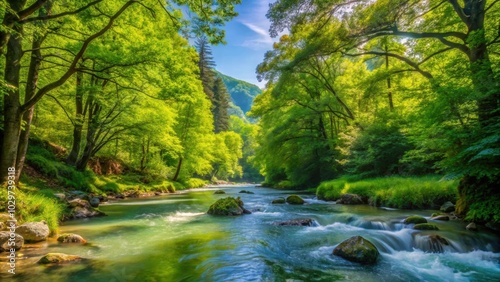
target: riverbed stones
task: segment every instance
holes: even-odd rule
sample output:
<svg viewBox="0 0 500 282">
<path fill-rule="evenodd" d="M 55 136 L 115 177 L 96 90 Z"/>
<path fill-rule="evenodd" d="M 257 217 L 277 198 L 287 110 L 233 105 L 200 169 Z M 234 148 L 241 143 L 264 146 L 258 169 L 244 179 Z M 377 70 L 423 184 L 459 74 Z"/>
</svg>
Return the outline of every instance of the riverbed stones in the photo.
<svg viewBox="0 0 500 282">
<path fill-rule="evenodd" d="M 379 253 L 377 249 L 371 242 L 360 236 L 354 236 L 340 243 L 333 251 L 333 255 L 339 256 L 347 260 L 363 264 L 374 264 L 377 260 Z"/>
<path fill-rule="evenodd" d="M 98 207 L 100 203 L 100 199 L 97 197 L 91 197 L 89 201 L 90 205 L 95 208 L 97 208 Z"/>
<path fill-rule="evenodd" d="M 439 230 L 439 229 L 436 225 L 427 223 L 419 223 L 414 226 L 413 229 L 418 230 Z"/>
<path fill-rule="evenodd" d="M 473 222 L 469 223 L 466 227 L 466 230 L 472 231 L 476 231 L 478 230 L 477 225 Z"/>
<path fill-rule="evenodd" d="M 286 202 L 285 198 L 276 198 L 278 199 L 274 199 L 272 202 L 272 204 L 285 204 Z"/>
<path fill-rule="evenodd" d="M 445 202 L 440 208 L 440 211 L 447 213 L 455 211 L 455 205 L 452 203 L 448 201 L 449 202 Z"/>
<path fill-rule="evenodd" d="M 24 244 L 24 239 L 21 235 L 13 233 L 15 234 L 13 238 L 15 238 L 14 241 L 10 241 L 15 243 L 15 245 L 9 245 L 9 239 L 11 238 L 11 232 L 9 231 L 0 231 L 0 252 L 8 252 L 13 247 L 16 251 L 22 248 Z"/>
<path fill-rule="evenodd" d="M 301 205 L 305 203 L 305 202 L 300 196 L 296 195 L 291 195 L 286 198 L 286 202 L 289 204 L 296 205 Z"/>
<path fill-rule="evenodd" d="M 63 243 L 77 243 L 84 244 L 88 242 L 81 236 L 77 234 L 69 233 L 64 233 L 57 238 L 57 241 Z"/>
<path fill-rule="evenodd" d="M 62 253 L 49 253 L 44 256 L 37 262 L 40 264 L 57 264 L 62 263 L 73 262 L 82 260 L 82 257 L 81 257 L 74 255 L 70 255 Z"/>
<path fill-rule="evenodd" d="M 45 221 L 40 221 L 42 222 L 31 222 L 25 223 L 21 225 L 16 228 L 16 233 L 17 233 L 23 237 L 26 242 L 38 242 L 43 241 L 47 239 L 50 233 L 49 227 Z"/>
<path fill-rule="evenodd" d="M 355 194 L 344 194 L 340 196 L 340 197 L 336 202 L 337 204 L 352 205 L 357 205 L 364 204 L 364 202 L 362 198 L 359 195 Z"/>
<path fill-rule="evenodd" d="M 230 216 L 234 216 L 252 213 L 244 208 L 243 207 L 243 203 L 240 198 L 226 197 L 228 198 L 223 198 L 218 200 L 208 208 L 210 209 L 206 212 L 211 215 Z"/>
<path fill-rule="evenodd" d="M 294 219 L 285 221 L 281 221 L 273 222 L 273 225 L 282 226 L 315 226 L 316 224 L 314 220 L 309 218 L 304 218 L 306 219 Z"/>
<path fill-rule="evenodd" d="M 70 218 L 76 219 L 81 218 L 87 218 L 101 216 L 102 216 L 106 215 L 102 212 L 93 208 L 88 201 L 80 199 L 75 199 L 73 200 L 68 202 L 68 206 L 69 205 L 71 209 L 69 217 Z"/>
<path fill-rule="evenodd" d="M 411 216 L 407 217 L 404 221 L 404 224 L 418 224 L 427 223 L 427 220 L 424 218 L 420 216 L 418 216 L 414 215 L 416 216 Z"/>
<path fill-rule="evenodd" d="M 222 190 L 217 190 L 213 193 L 216 194 L 226 194 L 226 192 Z"/>
</svg>

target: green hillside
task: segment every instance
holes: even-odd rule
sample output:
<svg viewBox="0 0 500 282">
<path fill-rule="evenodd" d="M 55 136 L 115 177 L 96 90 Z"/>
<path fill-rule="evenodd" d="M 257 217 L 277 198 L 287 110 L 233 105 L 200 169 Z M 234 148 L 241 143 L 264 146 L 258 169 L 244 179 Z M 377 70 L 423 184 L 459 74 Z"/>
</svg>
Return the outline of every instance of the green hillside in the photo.
<svg viewBox="0 0 500 282">
<path fill-rule="evenodd" d="M 227 89 L 231 96 L 233 103 L 241 109 L 243 113 L 247 113 L 251 109 L 252 103 L 255 97 L 263 91 L 257 86 L 252 84 L 245 81 L 239 80 L 221 73 L 217 71 L 217 75 L 221 77 Z M 236 109 L 232 109 L 232 111 L 237 111 Z"/>
</svg>

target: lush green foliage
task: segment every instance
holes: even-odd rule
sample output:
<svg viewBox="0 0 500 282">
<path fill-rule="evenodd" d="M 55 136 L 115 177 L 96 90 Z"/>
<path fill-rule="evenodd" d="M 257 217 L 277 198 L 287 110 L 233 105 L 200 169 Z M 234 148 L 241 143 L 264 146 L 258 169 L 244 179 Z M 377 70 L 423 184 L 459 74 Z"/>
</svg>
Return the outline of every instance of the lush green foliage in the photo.
<svg viewBox="0 0 500 282">
<path fill-rule="evenodd" d="M 355 180 L 344 177 L 334 180 L 323 182 L 317 188 L 317 194 L 318 198 L 328 200 L 336 200 L 343 194 L 357 194 L 367 199 L 372 204 L 378 206 L 384 206 L 396 208 L 409 209 L 434 208 L 438 207 L 447 201 L 455 202 L 457 195 L 457 181 L 443 180 L 436 177 L 413 177 L 409 178 L 397 177 L 389 177 L 359 180 Z"/>
<path fill-rule="evenodd" d="M 257 97 L 250 114 L 260 119 L 261 132 L 255 162 L 260 165 L 268 183 L 274 186 L 283 181 L 290 181 L 293 186 L 306 186 L 352 173 L 362 177 L 378 177 L 392 175 L 417 175 L 439 173 L 455 179 L 470 179 L 466 182 L 470 187 L 459 190 L 460 215 L 464 216 L 469 209 L 469 218 L 488 218 L 496 220 L 493 205 L 478 189 L 497 195 L 500 191 L 491 189 L 500 182 L 499 126 L 500 114 L 499 67 L 499 46 L 497 38 L 500 6 L 497 1 L 486 5 L 484 1 L 447 1 L 440 3 L 413 0 L 407 1 L 355 1 L 279 0 L 272 3 L 267 15 L 271 22 L 271 35 L 276 36 L 282 32 L 287 31 L 266 55 L 264 60 L 257 68 L 259 77 L 268 81 L 266 91 Z M 407 193 L 411 189 L 402 187 L 397 190 L 381 190 L 378 196 L 361 186 L 355 187 L 362 194 L 368 194 L 381 203 L 402 207 L 417 207 L 432 204 L 436 197 L 420 193 Z M 341 186 L 338 182 L 338 188 L 323 192 L 337 198 Z"/>
<path fill-rule="evenodd" d="M 222 79 L 231 97 L 232 102 L 241 109 L 243 113 L 247 113 L 251 108 L 254 99 L 258 95 L 263 91 L 258 87 L 245 81 L 239 80 L 221 73 L 217 72 L 216 74 Z"/>
</svg>

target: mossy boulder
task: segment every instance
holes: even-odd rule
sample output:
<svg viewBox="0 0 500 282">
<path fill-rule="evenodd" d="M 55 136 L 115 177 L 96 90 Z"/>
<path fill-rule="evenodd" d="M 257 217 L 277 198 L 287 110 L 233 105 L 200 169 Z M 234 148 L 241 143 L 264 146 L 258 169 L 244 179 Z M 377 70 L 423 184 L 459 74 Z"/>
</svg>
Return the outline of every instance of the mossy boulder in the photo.
<svg viewBox="0 0 500 282">
<path fill-rule="evenodd" d="M 411 217 L 407 217 L 404 221 L 404 224 L 418 224 L 427 223 L 427 220 L 424 218 L 420 216 L 409 216 Z"/>
<path fill-rule="evenodd" d="M 360 236 L 354 236 L 340 243 L 333 251 L 333 255 L 339 256 L 347 260 L 363 264 L 374 264 L 377 260 L 379 253 L 376 247 L 369 241 Z"/>
<path fill-rule="evenodd" d="M 439 229 L 436 225 L 427 223 L 419 223 L 414 226 L 413 229 L 418 230 L 439 230 Z"/>
<path fill-rule="evenodd" d="M 79 243 L 84 244 L 87 242 L 84 238 L 77 234 L 69 233 L 64 233 L 57 238 L 57 241 L 63 243 Z"/>
<path fill-rule="evenodd" d="M 430 218 L 433 220 L 448 221 L 450 220 L 449 216 L 445 215 L 437 215 L 437 216 Z"/>
<path fill-rule="evenodd" d="M 299 196 L 297 195 L 291 195 L 286 198 L 286 202 L 289 204 L 296 205 L 300 205 L 304 204 L 305 201 Z"/>
<path fill-rule="evenodd" d="M 254 192 L 246 190 L 242 190 L 238 193 L 252 194 L 254 194 Z"/>
<path fill-rule="evenodd" d="M 274 199 L 272 202 L 272 204 L 285 204 L 286 202 L 285 198 L 277 198 L 279 199 Z"/>
<path fill-rule="evenodd" d="M 455 211 L 455 205 L 449 201 L 445 203 L 440 207 L 440 211 L 447 213 Z"/>
<path fill-rule="evenodd" d="M 466 227 L 466 230 L 473 231 L 478 231 L 477 225 L 473 222 L 469 223 Z"/>
<path fill-rule="evenodd" d="M 78 261 L 82 260 L 82 258 L 78 256 L 74 255 L 69 255 L 62 253 L 48 253 L 48 254 L 42 257 L 38 262 L 40 264 L 56 264 L 70 262 Z"/>
<path fill-rule="evenodd" d="M 251 212 L 243 208 L 243 203 L 240 198 L 226 197 L 228 198 L 223 198 L 218 200 L 208 208 L 210 209 L 206 212 L 212 215 L 233 216 L 240 215 L 244 214 L 251 213 Z"/>
<path fill-rule="evenodd" d="M 213 193 L 216 194 L 226 194 L 226 192 L 222 190 L 217 190 Z"/>
</svg>

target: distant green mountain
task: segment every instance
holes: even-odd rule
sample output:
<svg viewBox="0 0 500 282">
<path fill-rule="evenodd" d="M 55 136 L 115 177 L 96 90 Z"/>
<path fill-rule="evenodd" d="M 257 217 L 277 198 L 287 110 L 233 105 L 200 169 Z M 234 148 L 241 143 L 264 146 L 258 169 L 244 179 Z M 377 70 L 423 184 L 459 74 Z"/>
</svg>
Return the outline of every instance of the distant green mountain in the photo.
<svg viewBox="0 0 500 282">
<path fill-rule="evenodd" d="M 219 72 L 216 72 L 219 77 L 221 77 L 231 97 L 231 99 L 234 105 L 241 109 L 244 115 L 249 111 L 250 111 L 253 101 L 256 96 L 263 91 L 257 86 L 252 84 L 245 81 L 239 80 L 229 76 L 223 74 Z M 241 114 L 236 107 L 231 106 L 229 110 L 230 114 L 233 114 L 239 116 Z"/>
</svg>

